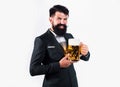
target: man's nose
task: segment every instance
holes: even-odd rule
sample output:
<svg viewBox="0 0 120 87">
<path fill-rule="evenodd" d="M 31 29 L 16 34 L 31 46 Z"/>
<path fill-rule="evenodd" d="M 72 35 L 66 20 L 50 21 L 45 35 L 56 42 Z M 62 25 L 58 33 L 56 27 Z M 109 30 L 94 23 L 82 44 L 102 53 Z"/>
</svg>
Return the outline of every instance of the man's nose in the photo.
<svg viewBox="0 0 120 87">
<path fill-rule="evenodd" d="M 65 24 L 65 21 L 63 20 L 60 21 L 61 24 Z"/>
</svg>

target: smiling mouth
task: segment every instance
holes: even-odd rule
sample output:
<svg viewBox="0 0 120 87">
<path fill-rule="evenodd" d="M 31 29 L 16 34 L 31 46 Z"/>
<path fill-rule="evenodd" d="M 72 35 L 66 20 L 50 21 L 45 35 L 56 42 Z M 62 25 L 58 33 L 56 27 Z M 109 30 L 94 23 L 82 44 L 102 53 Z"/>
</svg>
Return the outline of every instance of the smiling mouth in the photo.
<svg viewBox="0 0 120 87">
<path fill-rule="evenodd" d="M 62 25 L 58 27 L 61 29 L 64 29 L 64 26 Z"/>
</svg>

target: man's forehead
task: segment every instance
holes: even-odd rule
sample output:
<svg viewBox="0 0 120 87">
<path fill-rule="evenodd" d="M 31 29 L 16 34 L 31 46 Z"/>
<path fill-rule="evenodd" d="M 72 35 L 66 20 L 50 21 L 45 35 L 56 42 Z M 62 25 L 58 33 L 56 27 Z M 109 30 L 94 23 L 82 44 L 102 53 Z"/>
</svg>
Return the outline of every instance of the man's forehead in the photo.
<svg viewBox="0 0 120 87">
<path fill-rule="evenodd" d="M 62 17 L 67 18 L 68 18 L 68 15 L 65 14 L 61 12 L 56 12 L 55 15 L 57 17 L 64 18 Z"/>
</svg>

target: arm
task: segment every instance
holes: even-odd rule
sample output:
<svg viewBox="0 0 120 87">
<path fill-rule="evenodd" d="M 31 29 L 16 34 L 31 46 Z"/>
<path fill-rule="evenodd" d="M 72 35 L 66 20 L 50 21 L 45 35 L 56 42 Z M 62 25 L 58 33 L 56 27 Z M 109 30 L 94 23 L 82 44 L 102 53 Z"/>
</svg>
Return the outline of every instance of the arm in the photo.
<svg viewBox="0 0 120 87">
<path fill-rule="evenodd" d="M 59 62 L 51 63 L 47 65 L 44 65 L 43 62 L 44 58 L 45 60 L 45 56 L 46 50 L 45 43 L 43 43 L 43 42 L 40 38 L 36 38 L 35 40 L 34 47 L 31 60 L 30 65 L 30 73 L 32 76 L 45 74 L 50 73 L 54 73 L 59 71 L 60 69 L 60 67 Z"/>
<path fill-rule="evenodd" d="M 85 61 L 88 61 L 90 57 L 90 52 L 88 52 L 87 55 L 83 56 L 85 55 L 83 55 L 79 58 Z"/>
</svg>

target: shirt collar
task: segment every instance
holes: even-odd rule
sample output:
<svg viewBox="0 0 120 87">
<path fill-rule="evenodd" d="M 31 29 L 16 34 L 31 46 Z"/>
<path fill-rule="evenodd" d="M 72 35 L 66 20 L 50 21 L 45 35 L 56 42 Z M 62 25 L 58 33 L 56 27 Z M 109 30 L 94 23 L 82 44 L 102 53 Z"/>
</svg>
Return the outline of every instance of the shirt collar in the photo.
<svg viewBox="0 0 120 87">
<path fill-rule="evenodd" d="M 50 29 L 49 29 L 52 34 L 56 37 L 58 36 Z"/>
</svg>

